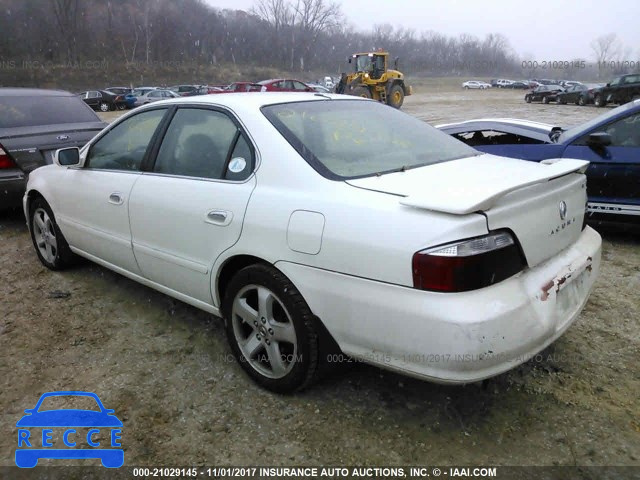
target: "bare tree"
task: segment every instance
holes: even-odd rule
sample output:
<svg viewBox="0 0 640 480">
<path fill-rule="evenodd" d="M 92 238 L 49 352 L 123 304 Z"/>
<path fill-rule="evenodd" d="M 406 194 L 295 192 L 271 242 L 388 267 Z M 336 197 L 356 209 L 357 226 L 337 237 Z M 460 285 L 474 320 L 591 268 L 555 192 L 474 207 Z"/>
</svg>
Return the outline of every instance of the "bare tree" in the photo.
<svg viewBox="0 0 640 480">
<path fill-rule="evenodd" d="M 316 43 L 321 33 L 325 32 L 341 22 L 342 16 L 340 5 L 336 3 L 328 3 L 323 0 L 298 0 L 293 7 L 295 24 L 301 35 L 302 53 L 300 59 L 301 69 L 304 69 L 304 59 L 309 56 L 311 46 Z"/>
<path fill-rule="evenodd" d="M 592 41 L 590 45 L 594 53 L 599 70 L 599 76 L 606 67 L 608 62 L 610 61 L 620 53 L 621 46 L 617 36 L 615 33 L 610 33 L 599 37 Z"/>
<path fill-rule="evenodd" d="M 60 32 L 65 42 L 67 51 L 67 61 L 72 63 L 78 61 L 77 52 L 77 39 L 76 39 L 78 27 L 77 16 L 78 18 L 78 0 L 53 0 L 51 3 Z"/>
</svg>

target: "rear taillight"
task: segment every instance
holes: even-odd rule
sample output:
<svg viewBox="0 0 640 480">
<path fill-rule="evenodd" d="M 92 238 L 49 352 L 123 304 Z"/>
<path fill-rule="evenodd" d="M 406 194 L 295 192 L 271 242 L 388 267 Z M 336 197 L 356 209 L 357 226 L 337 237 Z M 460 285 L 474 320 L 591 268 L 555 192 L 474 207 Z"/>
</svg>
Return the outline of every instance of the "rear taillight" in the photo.
<svg viewBox="0 0 640 480">
<path fill-rule="evenodd" d="M 0 145 L 0 169 L 4 169 L 15 168 L 17 167 L 15 163 L 11 157 L 5 150 L 1 144 Z"/>
<path fill-rule="evenodd" d="M 414 288 L 439 292 L 462 292 L 478 289 L 492 285 L 510 277 L 524 269 L 526 265 L 525 261 L 516 242 L 511 234 L 505 231 L 500 231 L 485 236 L 453 243 L 421 251 L 414 254 L 412 261 Z"/>
</svg>

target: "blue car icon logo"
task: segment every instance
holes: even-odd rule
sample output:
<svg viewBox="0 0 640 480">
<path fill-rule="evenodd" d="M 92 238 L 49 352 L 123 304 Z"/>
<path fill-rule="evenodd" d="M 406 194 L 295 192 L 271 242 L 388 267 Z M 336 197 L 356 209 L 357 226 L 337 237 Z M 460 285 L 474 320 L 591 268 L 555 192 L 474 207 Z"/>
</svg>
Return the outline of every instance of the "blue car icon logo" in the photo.
<svg viewBox="0 0 640 480">
<path fill-rule="evenodd" d="M 18 432 L 18 447 L 15 453 L 15 463 L 20 468 L 32 468 L 36 466 L 39 459 L 100 459 L 105 468 L 120 468 L 124 462 L 124 453 L 120 443 L 122 422 L 114 415 L 114 410 L 105 408 L 96 393 L 77 391 L 60 391 L 46 393 L 42 395 L 34 408 L 25 410 L 26 415 L 17 422 Z M 88 397 L 94 400 L 100 410 L 66 409 L 45 410 L 41 408 L 44 400 L 50 397 Z M 53 428 L 60 435 L 65 448 L 53 448 Z M 42 429 L 41 435 L 36 435 L 33 428 Z M 108 432 L 108 442 L 104 440 L 105 432 Z"/>
</svg>

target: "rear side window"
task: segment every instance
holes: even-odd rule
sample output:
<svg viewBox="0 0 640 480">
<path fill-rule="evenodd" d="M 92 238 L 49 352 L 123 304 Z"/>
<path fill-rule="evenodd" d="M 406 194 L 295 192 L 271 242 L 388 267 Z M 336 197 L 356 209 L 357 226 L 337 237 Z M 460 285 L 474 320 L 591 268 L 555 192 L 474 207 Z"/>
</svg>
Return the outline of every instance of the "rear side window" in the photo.
<svg viewBox="0 0 640 480">
<path fill-rule="evenodd" d="M 248 177 L 252 171 L 253 157 L 251 149 L 243 134 L 229 116 L 219 111 L 197 108 L 181 108 L 176 113 L 165 135 L 154 166 L 154 172 L 183 176 L 214 179 L 242 180 Z"/>
<path fill-rule="evenodd" d="M 103 136 L 90 148 L 85 165 L 88 168 L 115 170 L 139 170 L 143 158 L 157 128 L 167 109 L 156 109 L 139 113 L 121 122 Z"/>
<path fill-rule="evenodd" d="M 0 128 L 11 128 L 18 127 L 75 123 L 90 122 L 99 122 L 100 120 L 97 116 L 85 103 L 80 97 L 74 96 L 8 96 L 0 98 Z"/>
</svg>

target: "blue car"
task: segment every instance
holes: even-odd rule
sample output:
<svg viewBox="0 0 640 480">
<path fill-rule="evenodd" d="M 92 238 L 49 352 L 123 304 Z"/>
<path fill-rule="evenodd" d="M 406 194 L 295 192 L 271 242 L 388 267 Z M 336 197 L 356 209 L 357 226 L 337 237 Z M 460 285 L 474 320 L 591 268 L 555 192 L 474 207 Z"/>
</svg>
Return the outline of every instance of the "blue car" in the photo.
<svg viewBox="0 0 640 480">
<path fill-rule="evenodd" d="M 105 408 L 96 393 L 77 391 L 62 391 L 43 394 L 34 408 L 25 410 L 26 415 L 17 422 L 18 432 L 18 447 L 15 453 L 16 465 L 23 468 L 31 468 L 36 466 L 39 459 L 43 458 L 56 459 L 90 459 L 99 458 L 106 468 L 118 468 L 124 464 L 124 452 L 120 443 L 122 422 L 114 415 L 114 410 Z M 88 397 L 95 401 L 99 410 L 66 409 L 40 410 L 43 402 L 47 398 L 61 396 Z M 64 448 L 52 448 L 53 428 L 61 431 Z M 102 440 L 103 445 L 96 439 L 102 430 L 109 430 L 109 448 L 105 448 L 107 442 Z M 74 428 L 90 428 L 85 435 L 80 435 Z M 29 428 L 38 428 L 38 432 L 29 430 Z M 41 428 L 41 434 L 37 434 Z"/>
<path fill-rule="evenodd" d="M 567 130 L 547 124 L 513 119 L 484 119 L 437 126 L 443 131 L 483 152 L 533 161 L 543 161 L 558 158 L 573 158 L 591 161 L 587 170 L 588 222 L 596 226 L 636 231 L 640 231 L 640 99 L 616 108 L 581 125 Z"/>
</svg>

